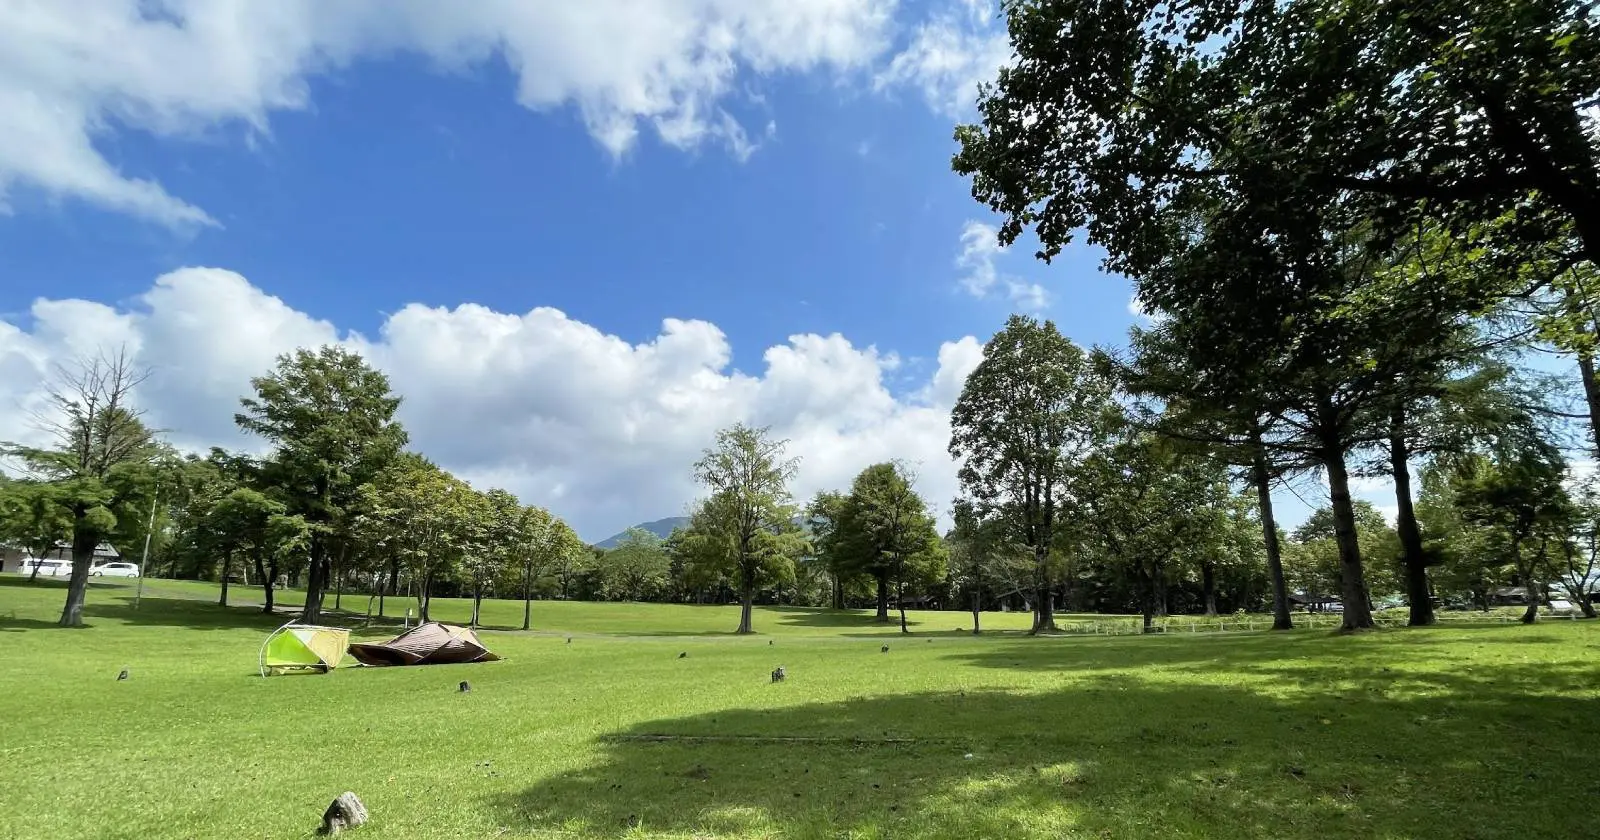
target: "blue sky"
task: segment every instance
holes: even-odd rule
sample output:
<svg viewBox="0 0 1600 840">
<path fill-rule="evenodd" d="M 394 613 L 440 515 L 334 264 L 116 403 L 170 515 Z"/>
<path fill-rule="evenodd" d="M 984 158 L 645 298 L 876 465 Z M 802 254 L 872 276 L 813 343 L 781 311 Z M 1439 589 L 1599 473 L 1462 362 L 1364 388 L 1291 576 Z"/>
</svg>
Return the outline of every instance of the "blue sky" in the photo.
<svg viewBox="0 0 1600 840">
<path fill-rule="evenodd" d="M 984 4 L 801 0 L 785 3 L 664 0 L 643 17 L 599 1 L 567 17 L 552 3 L 478 7 L 458 20 L 422 3 L 374 9 L 169 1 L 152 17 L 131 0 L 98 0 L 72 12 L 55 6 L 0 11 L 0 118 L 0 130 L 33 143 L 0 141 L 0 313 L 0 397 L 21 408 L 37 400 L 51 361 L 125 342 L 157 373 L 142 399 L 179 445 L 256 445 L 231 431 L 229 417 L 249 379 L 294 345 L 339 339 L 363 350 L 395 379 L 417 447 L 480 485 L 503 485 L 570 518 L 592 540 L 637 521 L 677 513 L 694 493 L 688 466 L 715 428 L 737 419 L 773 424 L 804 460 L 800 494 L 840 484 L 872 460 L 903 456 L 919 466 L 923 491 L 943 506 L 954 490 L 943 419 L 978 346 L 1016 309 L 1051 318 L 1082 345 L 1119 341 L 1132 321 L 1127 283 L 1101 274 L 1092 250 L 1074 247 L 1048 267 L 1023 244 L 1003 254 L 993 247 L 990 217 L 949 169 L 953 132 L 975 85 L 1005 56 L 1004 36 Z M 27 437 L 14 411 L 0 438 Z"/>
</svg>

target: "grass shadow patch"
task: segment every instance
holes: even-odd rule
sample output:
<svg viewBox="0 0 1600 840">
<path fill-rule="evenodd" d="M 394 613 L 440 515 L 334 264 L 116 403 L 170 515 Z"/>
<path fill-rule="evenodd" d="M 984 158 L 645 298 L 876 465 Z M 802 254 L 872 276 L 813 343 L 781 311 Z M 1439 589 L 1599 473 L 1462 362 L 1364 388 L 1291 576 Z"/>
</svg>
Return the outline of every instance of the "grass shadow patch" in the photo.
<svg viewBox="0 0 1600 840">
<path fill-rule="evenodd" d="M 943 691 L 759 709 L 738 709 L 640 724 L 596 739 L 594 762 L 491 802 L 502 822 L 523 830 L 565 832 L 581 837 L 621 837 L 633 832 L 673 835 L 755 835 L 797 838 L 850 836 L 903 838 L 1220 836 L 1325 840 L 1336 837 L 1466 837 L 1577 836 L 1588 818 L 1560 806 L 1569 793 L 1598 793 L 1586 747 L 1570 737 L 1572 724 L 1593 712 L 1593 699 L 1544 691 L 1548 668 L 1509 666 L 1484 675 L 1434 673 L 1423 691 L 1408 688 L 1382 695 L 1325 691 L 1322 685 L 1340 681 L 1384 682 L 1384 664 L 1338 663 L 1318 680 L 1297 671 L 1263 674 L 1248 684 L 1196 684 L 1121 674 L 1091 677 L 1059 690 L 1026 693 Z M 1565 689 L 1600 677 L 1595 666 L 1574 666 L 1558 683 Z"/>
</svg>

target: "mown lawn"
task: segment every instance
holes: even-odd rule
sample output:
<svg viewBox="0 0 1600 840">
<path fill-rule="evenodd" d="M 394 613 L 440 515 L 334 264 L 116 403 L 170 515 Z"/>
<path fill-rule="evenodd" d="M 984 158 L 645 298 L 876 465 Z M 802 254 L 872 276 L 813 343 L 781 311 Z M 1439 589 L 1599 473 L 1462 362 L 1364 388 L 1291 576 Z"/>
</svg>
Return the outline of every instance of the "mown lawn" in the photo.
<svg viewBox="0 0 1600 840">
<path fill-rule="evenodd" d="M 628 637 L 483 633 L 505 662 L 409 669 L 342 669 L 326 676 L 256 677 L 255 653 L 272 619 L 151 590 L 137 615 L 124 602 L 130 590 L 97 589 L 87 630 L 54 629 L 61 591 L 0 579 L 0 838 L 308 838 L 323 807 L 341 790 L 357 791 L 375 819 L 354 838 L 610 837 L 959 838 L 1464 838 L 1588 836 L 1600 790 L 1593 729 L 1600 720 L 1600 623 L 1562 622 L 1534 627 L 1461 625 L 1344 637 L 1322 632 L 1136 638 L 862 637 L 854 616 L 784 625 L 781 613 L 763 612 L 774 638 L 639 638 L 640 614 L 687 622 L 648 631 L 689 635 L 722 629 L 683 607 L 660 613 L 626 605 L 559 605 Z M 790 678 L 772 685 L 767 672 L 781 663 Z"/>
<path fill-rule="evenodd" d="M 614 604 L 573 601 L 534 601 L 532 606 L 531 630 L 544 633 L 649 636 L 732 636 L 740 618 L 737 605 Z M 759 635 L 898 636 L 898 612 L 892 613 L 892 627 L 876 622 L 870 610 L 838 611 L 810 608 L 758 607 L 753 622 Z M 915 633 L 969 634 L 971 629 L 971 614 L 963 612 L 908 611 L 908 624 Z M 151 578 L 145 582 L 145 594 L 165 598 L 215 602 L 219 595 L 216 583 Z M 125 579 L 98 580 L 90 593 L 87 614 L 92 618 L 101 607 L 114 613 L 122 609 L 124 598 L 131 597 L 136 583 Z M 485 598 L 482 605 L 481 625 L 490 629 L 514 630 L 522 627 L 523 602 Z M 434 598 L 429 611 L 434 620 L 464 624 L 471 619 L 471 600 L 459 598 Z M 379 601 L 364 594 L 349 594 L 338 603 L 346 623 L 379 617 Z M 1031 613 L 985 613 L 982 618 L 984 630 L 1025 633 L 1031 626 Z M 385 599 L 381 615 L 391 620 L 376 623 L 398 623 L 408 607 L 416 613 L 416 600 L 402 597 Z M 230 586 L 230 605 L 259 605 L 264 599 L 260 587 Z M 274 595 L 279 606 L 303 605 L 304 592 L 289 590 Z M 330 592 L 323 603 L 331 611 L 337 602 Z M 1061 614 L 1064 622 L 1078 617 Z M 1102 619 L 1106 616 L 1077 616 Z"/>
</svg>

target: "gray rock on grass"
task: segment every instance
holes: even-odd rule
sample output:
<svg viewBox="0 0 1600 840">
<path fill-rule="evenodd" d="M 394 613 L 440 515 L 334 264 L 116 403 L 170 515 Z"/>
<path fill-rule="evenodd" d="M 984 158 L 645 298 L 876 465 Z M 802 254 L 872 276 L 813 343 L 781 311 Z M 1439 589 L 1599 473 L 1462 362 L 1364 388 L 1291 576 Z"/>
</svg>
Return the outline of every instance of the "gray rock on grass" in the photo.
<svg viewBox="0 0 1600 840">
<path fill-rule="evenodd" d="M 326 835 L 335 835 L 345 830 L 359 827 L 367 822 L 369 818 L 367 810 L 355 793 L 346 791 L 336 798 L 323 814 L 323 823 L 318 833 Z"/>
</svg>

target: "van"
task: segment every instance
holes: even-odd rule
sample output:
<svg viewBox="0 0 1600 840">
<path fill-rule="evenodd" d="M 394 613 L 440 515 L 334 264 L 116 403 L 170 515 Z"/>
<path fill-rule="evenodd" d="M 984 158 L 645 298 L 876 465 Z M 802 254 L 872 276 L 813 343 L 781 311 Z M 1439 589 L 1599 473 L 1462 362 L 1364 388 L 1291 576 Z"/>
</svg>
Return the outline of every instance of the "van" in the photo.
<svg viewBox="0 0 1600 840">
<path fill-rule="evenodd" d="M 20 574 L 32 576 L 36 565 L 38 569 L 38 576 L 70 576 L 72 572 L 72 565 L 70 561 L 55 559 L 23 559 L 20 568 Z"/>
</svg>

